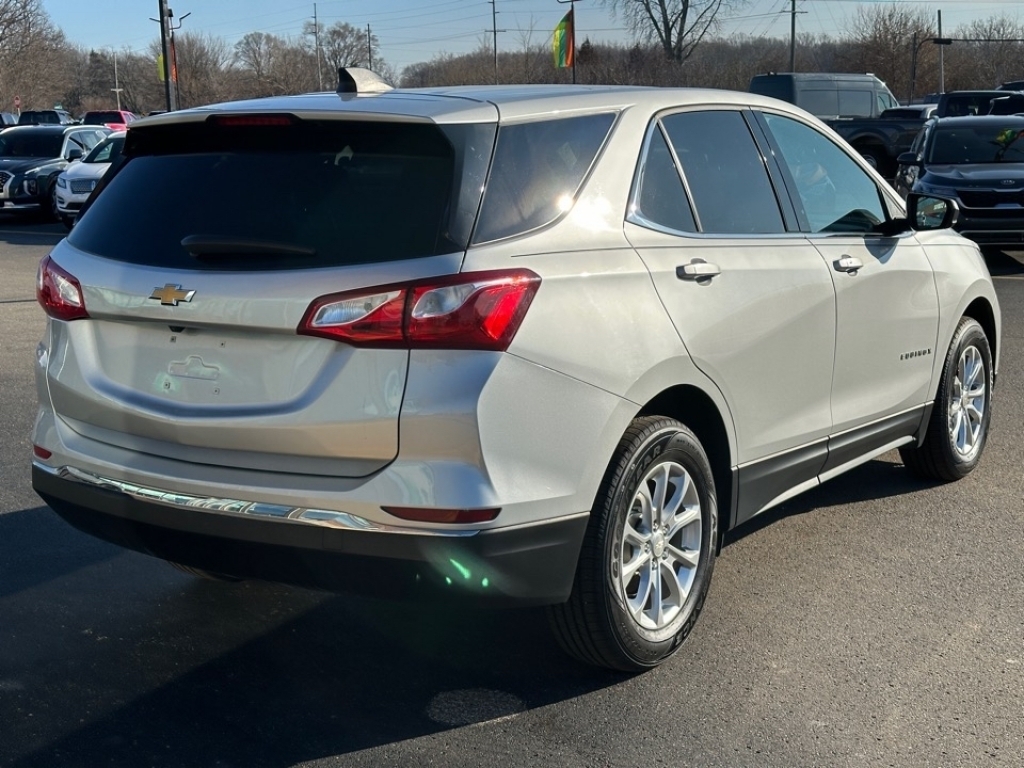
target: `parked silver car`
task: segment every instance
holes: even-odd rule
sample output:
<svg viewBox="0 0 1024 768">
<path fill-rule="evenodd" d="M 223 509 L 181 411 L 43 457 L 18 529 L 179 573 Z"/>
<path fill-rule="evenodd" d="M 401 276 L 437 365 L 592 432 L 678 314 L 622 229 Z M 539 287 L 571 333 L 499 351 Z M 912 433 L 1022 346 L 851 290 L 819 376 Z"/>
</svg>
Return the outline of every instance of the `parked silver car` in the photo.
<svg viewBox="0 0 1024 768">
<path fill-rule="evenodd" d="M 627 671 L 653 667 L 676 651 L 702 608 L 722 534 L 797 494 L 894 448 L 917 475 L 954 481 L 977 466 L 987 438 L 1000 335 L 1000 312 L 979 248 L 950 230 L 956 204 L 915 194 L 905 203 L 836 135 L 793 105 L 751 94 L 689 89 L 523 86 L 390 90 L 357 72 L 370 89 L 242 102 L 162 115 L 131 127 L 120 166 L 71 232 L 40 265 L 37 297 L 50 318 L 36 366 L 40 404 L 34 432 L 33 487 L 58 514 L 84 531 L 209 577 L 247 577 L 424 599 L 437 595 L 515 605 L 546 604 L 561 646 L 586 662 Z"/>
</svg>

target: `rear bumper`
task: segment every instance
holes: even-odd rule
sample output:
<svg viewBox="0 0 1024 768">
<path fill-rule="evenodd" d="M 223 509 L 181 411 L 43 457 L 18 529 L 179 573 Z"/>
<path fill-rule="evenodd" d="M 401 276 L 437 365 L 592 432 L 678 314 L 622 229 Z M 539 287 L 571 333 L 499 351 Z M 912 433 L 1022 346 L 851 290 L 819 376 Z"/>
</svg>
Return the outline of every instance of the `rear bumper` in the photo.
<svg viewBox="0 0 1024 768">
<path fill-rule="evenodd" d="M 467 600 L 493 605 L 539 605 L 565 602 L 571 589 L 587 518 L 586 514 L 539 524 L 448 536 L 344 529 L 289 520 L 256 519 L 146 500 L 114 490 L 83 484 L 33 464 L 33 488 L 56 513 L 79 530 L 123 547 L 205 570 L 308 587 L 386 597 Z"/>
</svg>

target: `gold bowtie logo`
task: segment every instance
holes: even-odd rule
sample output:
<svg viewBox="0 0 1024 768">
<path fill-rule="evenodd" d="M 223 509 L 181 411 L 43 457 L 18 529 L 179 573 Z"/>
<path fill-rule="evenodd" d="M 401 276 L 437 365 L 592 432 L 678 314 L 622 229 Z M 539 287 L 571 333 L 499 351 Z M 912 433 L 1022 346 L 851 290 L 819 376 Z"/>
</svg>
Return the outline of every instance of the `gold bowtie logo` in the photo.
<svg viewBox="0 0 1024 768">
<path fill-rule="evenodd" d="M 149 299 L 158 299 L 162 305 L 173 306 L 177 306 L 181 301 L 190 302 L 195 293 L 195 290 L 184 290 L 180 285 L 172 284 L 167 284 L 162 288 L 155 288 Z"/>
</svg>

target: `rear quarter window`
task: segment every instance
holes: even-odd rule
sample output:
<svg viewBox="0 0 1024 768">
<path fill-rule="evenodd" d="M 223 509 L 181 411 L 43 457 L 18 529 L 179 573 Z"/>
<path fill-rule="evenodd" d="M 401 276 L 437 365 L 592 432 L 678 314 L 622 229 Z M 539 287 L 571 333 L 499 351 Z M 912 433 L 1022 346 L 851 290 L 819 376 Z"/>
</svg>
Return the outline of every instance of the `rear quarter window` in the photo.
<svg viewBox="0 0 1024 768">
<path fill-rule="evenodd" d="M 473 239 L 474 243 L 486 242 L 522 234 L 551 223 L 569 208 L 606 138 L 615 119 L 615 113 L 597 114 L 508 125 L 500 127 L 477 230 Z"/>
</svg>

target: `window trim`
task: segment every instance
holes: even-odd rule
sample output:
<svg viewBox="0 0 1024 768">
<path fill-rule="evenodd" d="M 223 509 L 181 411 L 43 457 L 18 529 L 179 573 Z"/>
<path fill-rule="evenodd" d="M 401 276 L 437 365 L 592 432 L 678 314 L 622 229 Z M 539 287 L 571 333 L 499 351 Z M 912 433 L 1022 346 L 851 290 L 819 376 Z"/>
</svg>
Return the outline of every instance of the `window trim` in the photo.
<svg viewBox="0 0 1024 768">
<path fill-rule="evenodd" d="M 772 237 L 785 238 L 800 232 L 798 219 L 787 189 L 779 186 L 777 161 L 767 153 L 767 144 L 760 135 L 764 130 L 757 120 L 755 112 L 748 107 L 740 105 L 707 103 L 695 105 L 677 106 L 660 110 L 652 115 L 645 136 L 642 151 L 635 168 L 624 219 L 625 221 L 654 231 L 677 236 L 711 240 L 730 240 Z M 674 147 L 662 123 L 664 118 L 680 114 L 706 112 L 738 112 L 746 125 L 757 153 L 760 157 L 782 219 L 784 231 L 769 233 L 731 233 L 705 232 L 698 213 L 688 179 Z M 697 229 L 695 232 L 675 230 L 648 220 L 632 212 L 638 204 L 639 186 L 642 169 L 646 162 L 655 128 L 659 130 L 668 147 L 683 185 L 684 193 Z"/>
</svg>

